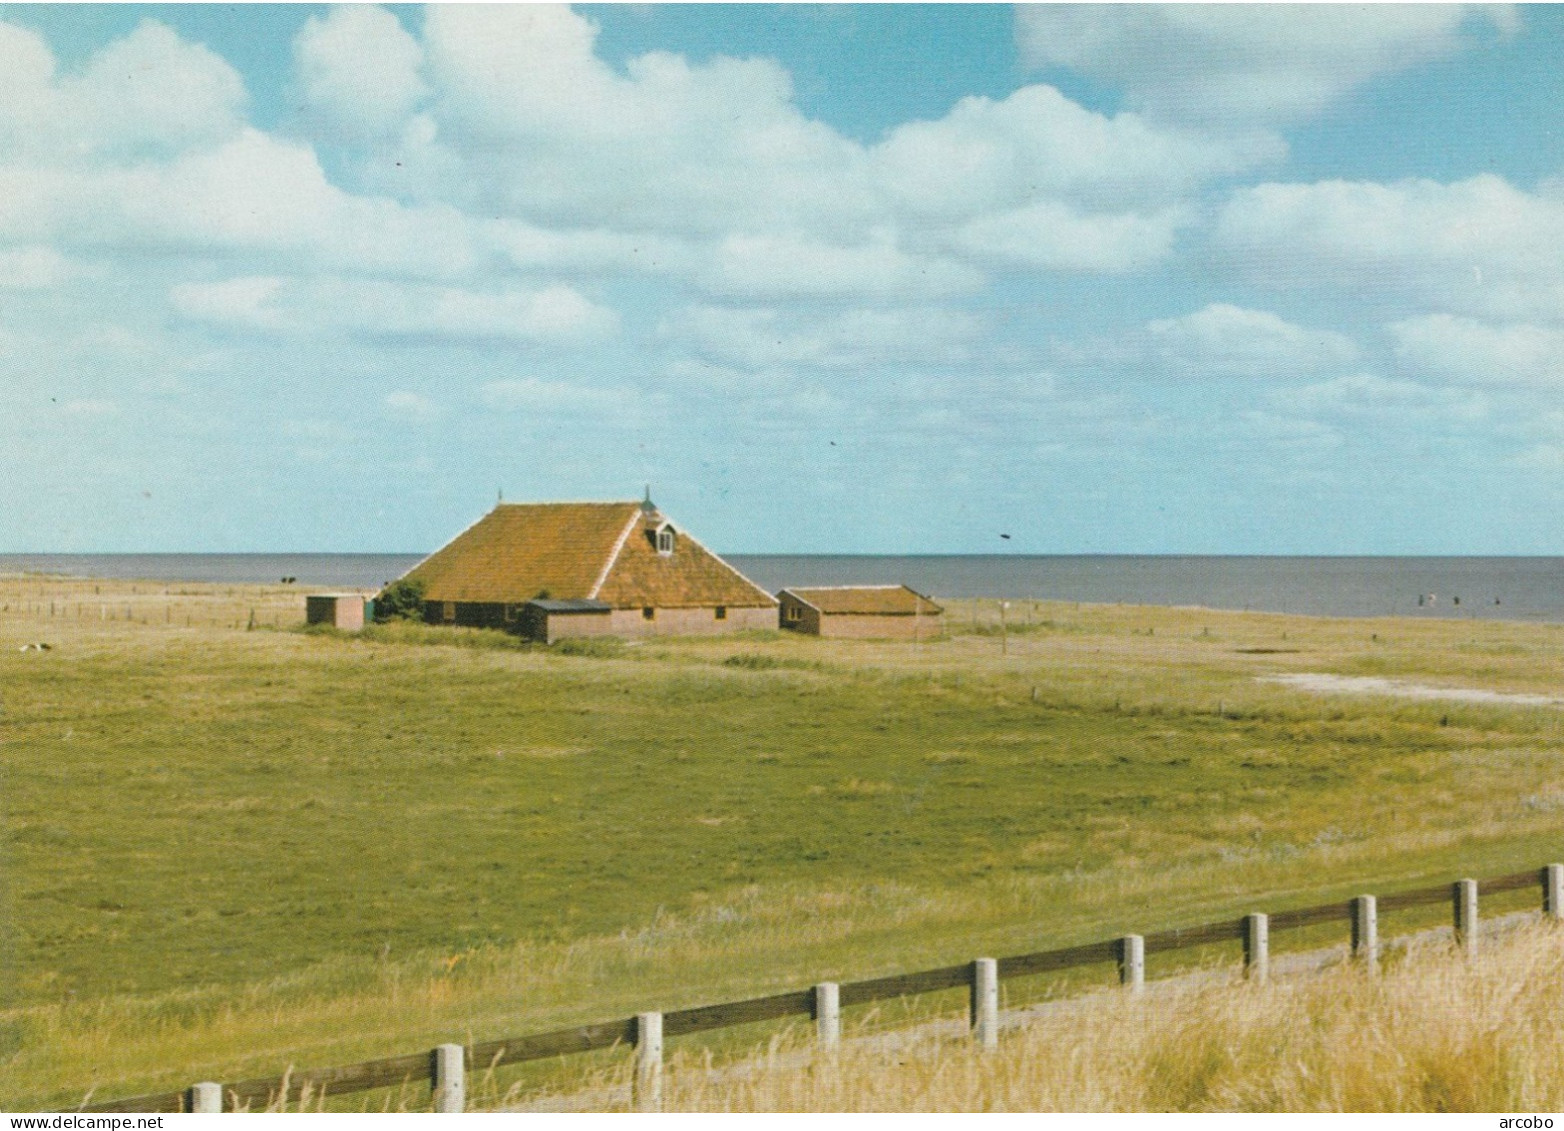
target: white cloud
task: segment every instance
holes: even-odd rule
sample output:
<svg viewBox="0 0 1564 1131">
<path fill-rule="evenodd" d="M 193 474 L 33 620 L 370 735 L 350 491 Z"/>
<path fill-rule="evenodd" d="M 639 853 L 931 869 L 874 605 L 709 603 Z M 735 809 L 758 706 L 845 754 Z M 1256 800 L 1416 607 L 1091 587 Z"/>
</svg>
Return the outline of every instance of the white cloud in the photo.
<svg viewBox="0 0 1564 1131">
<path fill-rule="evenodd" d="M 401 418 L 420 421 L 432 419 L 440 414 L 441 410 L 436 404 L 423 396 L 409 391 L 399 390 L 388 394 L 384 399 L 384 404 L 390 413 Z"/>
<path fill-rule="evenodd" d="M 1024 59 L 1034 67 L 1060 66 L 1122 88 L 1131 105 L 1159 118 L 1216 122 L 1288 122 L 1312 116 L 1374 78 L 1454 54 L 1471 41 L 1481 24 L 1508 34 L 1517 22 L 1512 9 L 1495 6 L 1380 4 L 1353 6 L 1341 4 L 1036 4 L 1018 8 L 1017 36 Z"/>
<path fill-rule="evenodd" d="M 1490 406 L 1486 397 L 1455 389 L 1384 377 L 1370 373 L 1353 373 L 1298 388 L 1276 390 L 1271 398 L 1274 403 L 1292 412 L 1314 417 L 1351 418 L 1372 418 L 1384 423 L 1405 426 L 1434 419 L 1453 421 L 1479 421 L 1489 416 Z"/>
<path fill-rule="evenodd" d="M 625 399 L 626 394 L 609 392 L 569 382 L 545 380 L 534 377 L 486 382 L 478 391 L 479 401 L 493 410 L 508 412 L 548 412 L 583 409 L 601 411 L 611 408 Z"/>
<path fill-rule="evenodd" d="M 970 359 L 972 343 L 982 327 L 978 319 L 967 313 L 935 308 L 891 310 L 855 310 L 829 314 L 788 312 L 771 309 L 698 306 L 685 309 L 663 323 L 662 336 L 683 344 L 708 360 L 749 370 L 761 370 L 799 366 L 838 369 L 870 366 L 894 361 L 934 364 L 956 363 Z"/>
<path fill-rule="evenodd" d="M 285 284 L 284 280 L 272 275 L 235 278 L 214 283 L 192 283 L 176 284 L 170 291 L 171 303 L 177 312 L 188 319 L 218 325 L 270 330 L 280 328 L 283 323 L 282 315 L 269 305 Z"/>
<path fill-rule="evenodd" d="M 60 405 L 60 411 L 67 416 L 88 418 L 112 416 L 118 414 L 118 406 L 114 401 L 96 398 L 85 398 L 66 401 Z"/>
<path fill-rule="evenodd" d="M 1529 385 L 1555 389 L 1564 388 L 1564 330 L 1525 324 L 1494 325 L 1442 313 L 1402 320 L 1388 327 L 1396 340 L 1396 355 L 1403 365 L 1412 370 L 1471 383 Z"/>
<path fill-rule="evenodd" d="M 1205 182 L 1277 157 L 1275 145 L 1158 127 L 1132 114 L 1092 114 L 1048 86 L 1027 87 L 1003 99 L 965 98 L 942 120 L 907 124 L 867 147 L 802 114 L 787 72 L 771 60 L 715 58 L 699 64 L 655 51 L 613 68 L 595 54 L 595 25 L 565 7 L 434 6 L 418 40 L 383 9 L 350 6 L 307 18 L 294 43 L 295 85 L 305 129 L 338 148 L 327 170 L 312 145 L 245 125 L 243 84 L 225 61 L 150 20 L 64 76 L 38 35 L 0 23 L 1 89 L 0 144 L 0 241 L 121 256 L 158 252 L 189 258 L 240 260 L 234 275 L 279 278 L 313 276 L 448 283 L 460 295 L 433 300 L 431 333 L 448 323 L 584 324 L 594 318 L 562 290 L 529 313 L 480 311 L 505 275 L 527 275 L 531 289 L 560 276 L 646 275 L 683 280 L 710 295 L 756 302 L 838 298 L 865 304 L 909 304 L 981 288 L 991 271 L 1133 272 L 1165 259 L 1187 214 L 1179 202 Z M 263 323 L 256 310 L 226 314 L 230 326 Z"/>
<path fill-rule="evenodd" d="M 1123 274 L 1151 266 L 1169 255 L 1178 229 L 1188 220 L 1182 209 L 1166 209 L 1152 215 L 1084 213 L 1065 203 L 1045 201 L 1014 210 L 975 218 L 951 233 L 944 242 L 976 259 L 1001 266 L 1015 266 L 1062 272 Z"/>
<path fill-rule="evenodd" d="M 1299 327 L 1272 313 L 1218 303 L 1181 318 L 1156 320 L 1147 324 L 1145 334 L 1151 353 L 1174 371 L 1196 376 L 1217 375 L 1282 378 L 1335 370 L 1356 360 L 1359 351 L 1351 340 L 1337 332 Z"/>
<path fill-rule="evenodd" d="M 0 89 L 0 143 L 9 158 L 46 156 L 52 162 L 77 163 L 108 157 L 128 159 L 164 155 L 231 136 L 239 127 L 246 95 L 237 71 L 204 47 L 184 42 L 165 25 L 146 19 L 126 38 L 113 42 L 91 58 L 79 74 L 57 77 L 52 53 L 41 38 L 16 26 L 0 23 L 0 57 L 5 63 Z"/>
<path fill-rule="evenodd" d="M 312 16 L 305 23 L 294 43 L 295 69 L 304 104 L 315 123 L 329 135 L 350 141 L 392 135 L 428 91 L 420 73 L 424 54 L 418 41 L 404 30 L 395 15 L 373 5 L 346 5 L 333 8 L 324 19 Z"/>
<path fill-rule="evenodd" d="M 921 220 L 965 221 L 976 215 L 1022 207 L 1041 198 L 1059 197 L 1101 212 L 1160 204 L 1183 197 L 1208 179 L 1237 172 L 1281 158 L 1284 148 L 1270 136 L 1223 137 L 1153 126 L 1133 112 L 1111 117 L 1084 109 L 1048 85 L 1025 86 L 1002 100 L 965 97 L 942 119 L 898 125 L 870 154 L 876 182 L 903 213 Z"/>
<path fill-rule="evenodd" d="M 696 66 L 675 55 L 652 53 L 629 61 L 622 76 L 595 56 L 596 25 L 568 9 L 542 5 L 436 6 L 427 10 L 425 44 L 440 141 L 407 156 L 413 169 L 432 149 L 459 165 L 463 189 L 486 206 L 556 225 L 591 226 L 607 222 L 630 229 L 712 235 L 734 228 L 810 227 L 821 216 L 839 216 L 856 196 L 860 218 L 873 201 L 847 174 L 859 147 L 823 125 L 806 119 L 792 104 L 789 76 L 772 61 L 717 58 Z"/>
<path fill-rule="evenodd" d="M 888 272 L 899 289 L 908 276 L 891 260 L 956 253 L 990 266 L 1119 271 L 1151 263 L 1168 251 L 1174 204 L 1209 180 L 1277 159 L 1284 148 L 1268 135 L 1218 136 L 1153 126 L 1132 113 L 1111 117 L 1087 111 L 1046 85 L 1023 88 L 1005 99 L 965 98 L 942 120 L 903 125 L 867 148 L 804 116 L 793 102 L 789 76 L 771 61 L 718 58 L 696 65 L 671 54 L 649 53 L 615 71 L 595 55 L 596 26 L 568 9 L 540 6 L 438 6 L 430 10 L 425 32 L 428 109 L 408 120 L 400 145 L 375 167 L 397 167 L 397 183 L 425 200 L 439 200 L 530 225 L 515 236 L 528 254 L 561 255 L 535 229 L 573 230 L 605 250 L 604 230 L 663 240 L 660 268 L 682 261 L 712 293 L 758 296 L 804 292 L 797 281 L 771 288 L 745 266 L 773 247 L 824 260 L 807 293 L 830 293 L 861 280 L 864 295 L 884 293 Z M 1043 240 L 1046 251 L 1027 251 L 1023 244 L 1047 224 L 1067 227 Z"/>
<path fill-rule="evenodd" d="M 1564 318 L 1564 200 L 1525 193 L 1497 176 L 1486 174 L 1450 184 L 1420 179 L 1387 184 L 1335 181 L 1306 184 L 1265 184 L 1237 191 L 1219 216 L 1214 238 L 1250 277 L 1277 287 L 1340 288 L 1364 296 L 1413 299 L 1472 314 L 1504 318 Z"/>
<path fill-rule="evenodd" d="M 344 278 L 284 279 L 273 277 L 246 277 L 211 283 L 177 285 L 170 294 L 174 308 L 186 318 L 219 326 L 311 335 L 345 332 L 363 338 L 410 337 L 448 340 L 533 341 L 573 341 L 613 334 L 619 322 L 613 310 L 596 305 L 573 288 L 556 285 L 535 290 L 512 289 L 484 292 L 453 288 Z"/>
<path fill-rule="evenodd" d="M 709 262 L 695 274 L 698 285 L 711 294 L 755 299 L 865 296 L 892 299 L 946 294 L 977 289 L 983 277 L 971 268 L 947 259 L 910 255 L 896 247 L 888 233 L 878 233 L 866 243 L 853 245 L 830 244 L 781 236 L 730 236 L 720 242 Z"/>
<path fill-rule="evenodd" d="M 66 258 L 52 248 L 41 246 L 31 246 L 11 249 L 0 249 L 0 289 L 41 289 L 54 286 L 68 279 L 77 270 Z"/>
</svg>

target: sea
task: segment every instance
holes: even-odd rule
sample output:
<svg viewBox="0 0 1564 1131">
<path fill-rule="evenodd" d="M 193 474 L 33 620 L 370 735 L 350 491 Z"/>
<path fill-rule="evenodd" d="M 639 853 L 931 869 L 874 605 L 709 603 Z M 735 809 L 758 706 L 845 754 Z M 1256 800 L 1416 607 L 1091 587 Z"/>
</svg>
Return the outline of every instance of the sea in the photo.
<svg viewBox="0 0 1564 1131">
<path fill-rule="evenodd" d="M 1564 622 L 1564 557 L 1318 557 L 1135 555 L 989 555 L 855 556 L 731 554 L 725 559 L 771 593 L 787 586 L 902 583 L 934 598 L 977 598 L 1186 606 L 1332 616 L 1421 616 Z M 253 554 L 0 554 L 0 571 L 175 582 L 268 583 L 291 577 L 301 586 L 375 590 L 421 561 L 422 554 Z"/>
</svg>

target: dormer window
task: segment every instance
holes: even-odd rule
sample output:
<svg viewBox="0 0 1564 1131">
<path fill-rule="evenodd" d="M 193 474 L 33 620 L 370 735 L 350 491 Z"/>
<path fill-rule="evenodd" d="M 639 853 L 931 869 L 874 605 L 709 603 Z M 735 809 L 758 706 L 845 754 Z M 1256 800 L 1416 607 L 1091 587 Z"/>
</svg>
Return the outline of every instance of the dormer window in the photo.
<svg viewBox="0 0 1564 1131">
<path fill-rule="evenodd" d="M 670 555 L 674 552 L 675 544 L 675 532 L 671 526 L 664 525 L 655 532 L 655 543 L 657 552 L 661 555 Z"/>
</svg>

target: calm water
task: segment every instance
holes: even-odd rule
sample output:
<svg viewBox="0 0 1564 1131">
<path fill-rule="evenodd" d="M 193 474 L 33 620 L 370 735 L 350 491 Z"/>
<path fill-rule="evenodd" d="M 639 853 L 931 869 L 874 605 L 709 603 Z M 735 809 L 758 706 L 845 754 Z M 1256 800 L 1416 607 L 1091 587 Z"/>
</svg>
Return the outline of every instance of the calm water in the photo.
<svg viewBox="0 0 1564 1131">
<path fill-rule="evenodd" d="M 788 585 L 904 583 L 935 597 L 1031 598 L 1087 602 L 1201 606 L 1324 615 L 1456 616 L 1564 622 L 1564 558 L 1408 558 L 1165 556 L 795 556 L 731 555 L 728 561 L 770 592 Z M 0 555 L 0 572 L 26 571 L 112 578 L 245 583 L 296 577 L 301 585 L 375 589 L 421 560 L 418 554 L 155 554 L 151 555 Z"/>
</svg>

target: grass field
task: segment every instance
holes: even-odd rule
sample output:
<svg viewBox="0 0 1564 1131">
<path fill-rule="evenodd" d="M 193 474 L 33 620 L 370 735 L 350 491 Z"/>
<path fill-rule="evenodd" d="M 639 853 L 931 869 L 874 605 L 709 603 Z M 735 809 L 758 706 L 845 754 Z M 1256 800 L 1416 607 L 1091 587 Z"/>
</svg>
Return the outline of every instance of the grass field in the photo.
<svg viewBox="0 0 1564 1131">
<path fill-rule="evenodd" d="M 1332 620 L 1190 610 L 1047 604 L 1013 606 L 1002 638 L 993 603 L 950 602 L 949 636 L 920 645 L 816 640 L 779 634 L 567 650 L 528 649 L 495 634 L 407 626 L 354 637 L 301 632 L 303 595 L 291 588 L 183 586 L 0 578 L 0 760 L 5 808 L 0 1107 L 40 1106 L 283 1071 L 593 1020 L 1077 941 L 1467 874 L 1497 874 L 1564 858 L 1564 769 L 1558 708 L 1311 695 L 1263 681 L 1269 674 L 1320 672 L 1533 694 L 1559 690 L 1564 627 L 1467 621 Z"/>
</svg>

